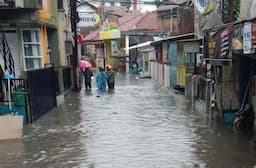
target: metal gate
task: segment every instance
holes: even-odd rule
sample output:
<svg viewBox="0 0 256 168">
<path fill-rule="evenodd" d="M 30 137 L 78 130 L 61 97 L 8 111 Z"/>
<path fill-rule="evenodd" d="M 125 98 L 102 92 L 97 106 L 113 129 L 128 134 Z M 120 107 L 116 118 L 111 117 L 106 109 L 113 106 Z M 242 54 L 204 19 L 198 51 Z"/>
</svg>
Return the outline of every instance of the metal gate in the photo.
<svg viewBox="0 0 256 168">
<path fill-rule="evenodd" d="M 39 118 L 46 113 L 52 109 L 57 106 L 56 95 L 56 85 L 55 87 L 56 81 L 54 67 L 48 67 L 50 68 L 46 68 L 29 71 L 27 73 L 28 86 L 30 103 L 30 108 L 32 116 L 33 121 Z"/>
</svg>

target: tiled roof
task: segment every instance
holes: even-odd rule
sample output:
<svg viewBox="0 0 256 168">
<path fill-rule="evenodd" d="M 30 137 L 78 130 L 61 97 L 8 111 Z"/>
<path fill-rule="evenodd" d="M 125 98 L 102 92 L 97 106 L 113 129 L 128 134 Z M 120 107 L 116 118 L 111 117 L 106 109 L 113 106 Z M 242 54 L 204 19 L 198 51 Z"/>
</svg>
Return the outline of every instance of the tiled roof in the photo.
<svg viewBox="0 0 256 168">
<path fill-rule="evenodd" d="M 99 40 L 99 30 L 94 30 L 96 31 L 91 31 L 86 37 L 85 35 L 84 41 L 90 41 Z"/>
<path fill-rule="evenodd" d="M 148 13 L 142 14 L 138 16 L 130 15 L 129 14 L 123 17 L 119 18 L 120 31 L 122 32 L 133 31 L 160 31 L 160 27 L 158 22 L 158 18 L 156 12 L 150 12 Z M 99 30 L 96 30 L 91 32 L 85 37 L 85 41 L 95 40 L 99 40 Z"/>
<path fill-rule="evenodd" d="M 149 13 L 144 14 L 137 16 L 126 16 L 119 19 L 120 26 L 120 30 L 122 31 L 137 30 L 146 30 L 159 31 L 160 29 L 156 12 L 151 12 Z"/>
</svg>

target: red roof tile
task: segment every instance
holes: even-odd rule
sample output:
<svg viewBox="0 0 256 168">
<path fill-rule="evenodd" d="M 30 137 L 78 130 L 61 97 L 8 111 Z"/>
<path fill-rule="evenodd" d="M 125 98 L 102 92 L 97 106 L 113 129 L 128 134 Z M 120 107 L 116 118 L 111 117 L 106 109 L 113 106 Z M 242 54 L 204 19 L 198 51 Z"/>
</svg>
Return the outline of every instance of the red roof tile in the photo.
<svg viewBox="0 0 256 168">
<path fill-rule="evenodd" d="M 120 31 L 122 32 L 129 31 L 160 31 L 160 27 L 158 21 L 157 13 L 155 12 L 149 12 L 149 13 L 138 15 L 140 16 L 129 15 L 129 14 L 123 17 L 119 18 Z M 90 32 L 85 38 L 85 41 L 98 40 L 99 40 L 99 30 L 95 30 L 97 31 Z"/>
<path fill-rule="evenodd" d="M 160 29 L 158 21 L 158 18 L 156 12 L 152 12 L 144 14 L 137 16 L 126 16 L 122 18 L 119 19 L 120 26 L 120 30 L 122 31 L 137 30 L 146 30 L 159 31 Z"/>
<path fill-rule="evenodd" d="M 99 30 L 97 30 L 90 32 L 86 37 L 85 35 L 84 41 L 90 41 L 99 40 Z"/>
</svg>

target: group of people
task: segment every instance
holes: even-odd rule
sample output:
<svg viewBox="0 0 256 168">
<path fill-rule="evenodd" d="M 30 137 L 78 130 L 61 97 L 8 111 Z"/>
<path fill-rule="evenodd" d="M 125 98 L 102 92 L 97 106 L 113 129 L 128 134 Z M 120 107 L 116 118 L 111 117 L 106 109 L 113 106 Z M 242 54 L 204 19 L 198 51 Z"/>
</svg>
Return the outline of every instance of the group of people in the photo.
<svg viewBox="0 0 256 168">
<path fill-rule="evenodd" d="M 106 72 L 104 68 L 100 67 L 98 72 L 96 76 L 96 87 L 97 87 L 99 91 L 106 91 L 107 85 L 108 87 L 108 89 L 114 89 L 115 83 L 115 73 L 112 69 L 111 65 L 107 65 L 106 68 Z M 91 89 L 91 79 L 93 75 L 93 73 L 90 68 L 86 68 L 82 70 L 83 76 L 84 76 L 85 88 L 86 91 L 90 91 Z"/>
</svg>

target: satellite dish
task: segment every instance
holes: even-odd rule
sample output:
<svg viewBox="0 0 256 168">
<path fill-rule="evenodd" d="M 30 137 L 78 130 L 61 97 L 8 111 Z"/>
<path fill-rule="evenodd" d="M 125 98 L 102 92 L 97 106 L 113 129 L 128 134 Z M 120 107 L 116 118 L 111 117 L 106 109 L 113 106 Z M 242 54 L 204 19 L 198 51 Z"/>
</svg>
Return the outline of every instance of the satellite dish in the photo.
<svg viewBox="0 0 256 168">
<path fill-rule="evenodd" d="M 202 14 L 206 14 L 210 12 L 214 9 L 214 5 L 213 0 L 195 0 L 195 5 L 198 11 Z"/>
</svg>

